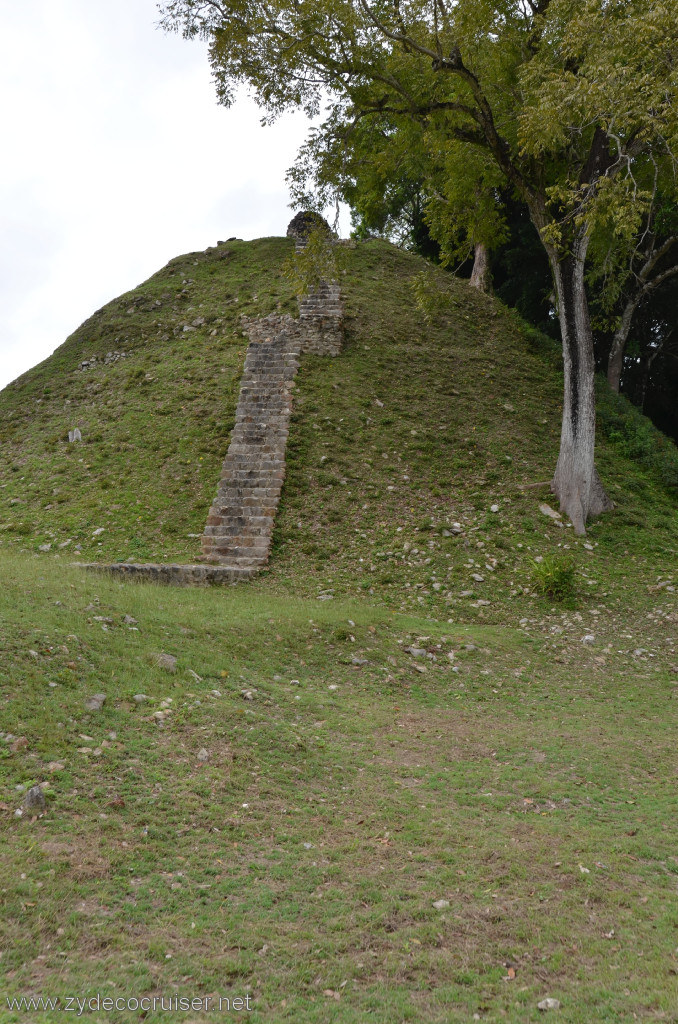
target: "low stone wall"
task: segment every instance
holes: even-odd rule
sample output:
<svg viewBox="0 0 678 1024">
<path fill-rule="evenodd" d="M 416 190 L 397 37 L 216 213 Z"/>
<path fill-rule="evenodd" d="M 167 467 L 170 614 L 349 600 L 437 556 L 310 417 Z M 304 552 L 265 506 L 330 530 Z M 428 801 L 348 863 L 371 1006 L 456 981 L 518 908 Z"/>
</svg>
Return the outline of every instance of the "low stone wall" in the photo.
<svg viewBox="0 0 678 1024">
<path fill-rule="evenodd" d="M 222 585 L 228 583 L 234 584 L 251 577 L 257 571 L 253 569 L 202 564 L 196 565 L 154 563 L 117 563 L 106 565 L 98 563 L 75 563 L 76 567 L 99 572 L 105 572 L 115 577 L 120 577 L 127 580 L 175 585 Z"/>
</svg>

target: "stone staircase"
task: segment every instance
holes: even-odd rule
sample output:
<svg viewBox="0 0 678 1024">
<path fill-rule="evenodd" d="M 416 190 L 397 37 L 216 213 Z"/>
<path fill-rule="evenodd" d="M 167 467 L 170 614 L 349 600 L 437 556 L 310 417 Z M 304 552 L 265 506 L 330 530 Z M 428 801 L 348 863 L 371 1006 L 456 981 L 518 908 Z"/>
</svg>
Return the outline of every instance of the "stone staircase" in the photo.
<svg viewBox="0 0 678 1024">
<path fill-rule="evenodd" d="M 274 521 L 285 475 L 285 455 L 292 404 L 292 387 L 299 363 L 301 337 L 298 324 L 293 319 L 272 316 L 261 320 L 246 321 L 246 329 L 250 337 L 232 438 L 223 466 L 216 499 L 210 510 L 202 542 L 203 557 L 208 561 L 253 572 L 267 562 L 270 548 Z"/>
</svg>

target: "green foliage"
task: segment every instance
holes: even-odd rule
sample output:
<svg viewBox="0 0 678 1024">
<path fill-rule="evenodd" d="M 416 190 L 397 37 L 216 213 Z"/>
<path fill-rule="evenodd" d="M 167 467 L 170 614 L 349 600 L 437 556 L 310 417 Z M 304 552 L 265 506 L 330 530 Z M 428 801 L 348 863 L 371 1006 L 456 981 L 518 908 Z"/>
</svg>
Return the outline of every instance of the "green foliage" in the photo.
<svg viewBox="0 0 678 1024">
<path fill-rule="evenodd" d="M 282 273 L 290 284 L 295 295 L 301 297 L 315 290 L 323 280 L 334 281 L 337 275 L 337 250 L 332 237 L 324 228 L 317 228 L 312 231 L 305 246 L 295 251 L 283 264 Z"/>
<path fill-rule="evenodd" d="M 530 564 L 529 581 L 534 590 L 541 595 L 559 602 L 572 602 L 576 594 L 576 564 L 573 557 L 561 555 L 551 554 L 544 556 L 540 563 L 533 559 Z"/>
<path fill-rule="evenodd" d="M 410 285 L 416 306 L 427 323 L 431 323 L 442 315 L 449 314 L 453 308 L 454 302 L 453 296 L 440 275 L 428 270 L 424 270 L 413 278 Z"/>
<path fill-rule="evenodd" d="M 358 0 L 337 5 L 335 0 L 241 0 L 237 5 L 206 5 L 198 0 L 166 0 L 161 6 L 164 27 L 209 39 L 211 64 L 221 102 L 232 103 L 238 83 L 247 82 L 272 117 L 290 106 L 318 113 L 324 87 L 334 96 L 329 118 L 312 136 L 292 181 L 300 193 L 310 170 L 325 197 L 333 188 L 351 201 L 365 218 L 389 216 L 389 202 L 382 201 L 386 186 L 397 192 L 408 183 L 423 183 L 434 235 L 446 248 L 458 246 L 460 237 L 489 244 L 501 237 L 504 223 L 496 190 L 505 181 L 525 199 L 552 243 L 566 251 L 571 228 L 582 225 L 589 232 L 604 220 L 629 237 L 635 231 L 647 194 L 636 180 L 635 160 L 670 151 L 678 139 L 672 54 L 677 28 L 672 3 L 616 0 L 602 7 L 598 0 L 554 0 L 539 7 L 462 0 L 451 6 L 415 0 L 402 7 Z"/>
</svg>

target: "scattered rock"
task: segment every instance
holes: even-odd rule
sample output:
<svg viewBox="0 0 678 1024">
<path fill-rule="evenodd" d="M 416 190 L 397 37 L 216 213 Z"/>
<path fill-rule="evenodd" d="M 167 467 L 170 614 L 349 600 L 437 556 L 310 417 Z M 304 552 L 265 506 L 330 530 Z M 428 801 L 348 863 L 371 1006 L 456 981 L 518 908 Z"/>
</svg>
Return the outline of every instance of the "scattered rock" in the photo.
<svg viewBox="0 0 678 1024">
<path fill-rule="evenodd" d="M 133 699 L 136 704 L 142 704 L 148 701 L 148 695 L 141 693 L 134 695 Z"/>
<path fill-rule="evenodd" d="M 153 654 L 153 659 L 158 667 L 162 668 L 172 673 L 176 672 L 177 661 L 177 657 L 164 653 Z"/>
<path fill-rule="evenodd" d="M 584 644 L 591 644 L 595 642 L 595 636 L 592 634 L 588 634 L 581 638 L 583 639 L 580 641 Z"/>
<path fill-rule="evenodd" d="M 106 694 L 94 694 L 85 701 L 85 706 L 87 710 L 97 712 L 101 710 L 106 700 Z"/>
<path fill-rule="evenodd" d="M 95 529 L 92 534 L 93 538 L 99 536 L 105 532 L 105 528 L 101 527 L 96 529 Z"/>
<path fill-rule="evenodd" d="M 547 504 L 543 503 L 539 505 L 539 510 L 546 516 L 551 518 L 555 520 L 559 520 L 562 518 L 560 513 L 556 511 Z"/>
<path fill-rule="evenodd" d="M 120 351 L 110 351 L 105 354 L 102 360 L 95 355 L 93 355 L 79 364 L 79 370 L 83 371 L 97 366 L 100 360 L 104 365 L 109 365 L 116 362 L 121 359 L 126 358 L 127 353 Z M 127 312 L 133 312 L 137 308 L 133 306 Z"/>
<path fill-rule="evenodd" d="M 59 761 L 53 761 L 48 764 L 47 768 L 50 773 L 52 773 L 64 770 L 65 764 Z"/>
<path fill-rule="evenodd" d="M 50 551 L 51 547 L 51 543 L 45 543 L 47 544 L 40 545 L 38 550 L 42 552 L 46 552 Z"/>
<path fill-rule="evenodd" d="M 206 748 L 201 748 L 198 752 L 197 757 L 198 761 L 202 762 L 206 762 L 209 758 L 209 753 Z"/>
<path fill-rule="evenodd" d="M 439 899 L 433 903 L 433 907 L 438 910 L 446 909 L 450 906 L 449 901 L 445 899 Z"/>
<path fill-rule="evenodd" d="M 67 539 L 58 545 L 60 549 L 63 549 L 67 547 L 72 543 L 72 539 Z"/>
<path fill-rule="evenodd" d="M 37 785 L 29 789 L 24 798 L 24 808 L 29 811 L 40 812 L 44 810 L 45 806 L 45 798 L 41 786 Z"/>
<path fill-rule="evenodd" d="M 79 428 L 74 429 L 69 431 L 68 436 L 69 443 L 78 442 L 82 440 L 81 432 Z"/>
<path fill-rule="evenodd" d="M 538 1009 L 542 1011 L 555 1010 L 560 1009 L 560 1001 L 554 998 L 548 997 L 541 1001 L 537 1005 Z"/>
<path fill-rule="evenodd" d="M 242 696 L 245 700 L 252 701 L 256 698 L 253 696 L 257 693 L 256 689 L 244 689 L 240 692 Z"/>
<path fill-rule="evenodd" d="M 473 573 L 472 578 L 477 582 L 481 583 L 485 581 L 483 576 L 477 573 Z"/>
<path fill-rule="evenodd" d="M 123 624 L 135 626 L 138 624 L 138 620 L 131 616 L 127 614 L 122 619 Z"/>
<path fill-rule="evenodd" d="M 362 666 L 368 664 L 368 660 L 366 659 L 355 656 L 351 659 L 351 663 L 355 666 Z"/>
<path fill-rule="evenodd" d="M 498 513 L 499 511 L 499 506 L 498 504 L 494 504 L 490 507 L 490 511 L 493 513 Z"/>
<path fill-rule="evenodd" d="M 410 654 L 414 658 L 423 658 L 427 657 L 428 652 L 424 649 L 412 646 L 404 648 L 405 652 Z"/>
</svg>

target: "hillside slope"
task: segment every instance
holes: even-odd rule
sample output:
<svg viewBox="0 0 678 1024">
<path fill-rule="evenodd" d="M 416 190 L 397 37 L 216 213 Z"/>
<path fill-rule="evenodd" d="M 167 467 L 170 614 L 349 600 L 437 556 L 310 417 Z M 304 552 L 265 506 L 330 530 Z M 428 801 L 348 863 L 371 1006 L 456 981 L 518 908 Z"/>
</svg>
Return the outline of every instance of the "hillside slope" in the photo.
<svg viewBox="0 0 678 1024">
<path fill-rule="evenodd" d="M 598 466 L 617 509 L 593 526 L 584 542 L 540 511 L 557 455 L 562 382 L 557 351 L 497 302 L 384 242 L 342 245 L 340 276 L 346 312 L 347 346 L 336 360 L 305 356 L 298 376 L 286 480 L 269 572 L 254 584 L 309 594 L 367 592 L 399 609 L 423 606 L 430 614 L 502 619 L 517 597 L 531 606 L 530 559 L 566 549 L 577 554 L 581 587 L 586 595 L 621 599 L 628 576 L 649 586 L 676 569 L 678 525 L 670 475 L 676 464 L 676 449 L 644 420 L 603 395 L 604 430 L 599 431 Z M 265 239 L 254 242 L 232 242 L 175 259 L 149 281 L 95 313 L 47 360 L 0 395 L 0 537 L 2 544 L 52 557 L 106 561 L 194 561 L 233 422 L 246 343 L 239 317 L 297 308 L 282 269 L 293 248 L 288 239 Z M 664 453 L 665 483 L 633 457 L 648 449 Z M 83 442 L 68 444 L 68 429 L 80 428 Z M 428 315 L 415 303 L 413 285 L 418 283 Z"/>
<path fill-rule="evenodd" d="M 156 996 L 220 1000 L 249 998 L 254 1022 L 467 1024 L 470 1019 L 537 1024 L 543 999 L 558 999 L 562 1023 L 675 1020 L 678 991 L 675 821 L 677 690 L 675 448 L 601 385 L 599 466 L 618 507 L 578 540 L 567 525 L 541 511 L 557 451 L 561 384 L 558 352 L 499 304 L 382 242 L 342 246 L 338 254 L 346 312 L 346 346 L 337 359 L 303 357 L 296 382 L 286 478 L 269 568 L 254 580 L 225 588 L 163 588 L 70 567 L 75 559 L 194 559 L 229 438 L 244 353 L 238 315 L 297 309 L 280 270 L 292 249 L 285 239 L 264 239 L 185 256 L 90 319 L 51 358 L 0 394 L 0 887 L 3 893 L 0 945 L 6 992 L 0 1024 L 62 1021 L 74 998 L 121 997 L 112 1016 L 89 1007 L 91 1021 L 166 1020 L 166 1008 L 145 1010 Z M 539 594 L 548 555 L 573 558 L 575 591 L 564 604 Z M 413 283 L 431 315 L 425 319 L 414 300 Z M 77 425 L 83 441 L 66 440 Z"/>
</svg>

